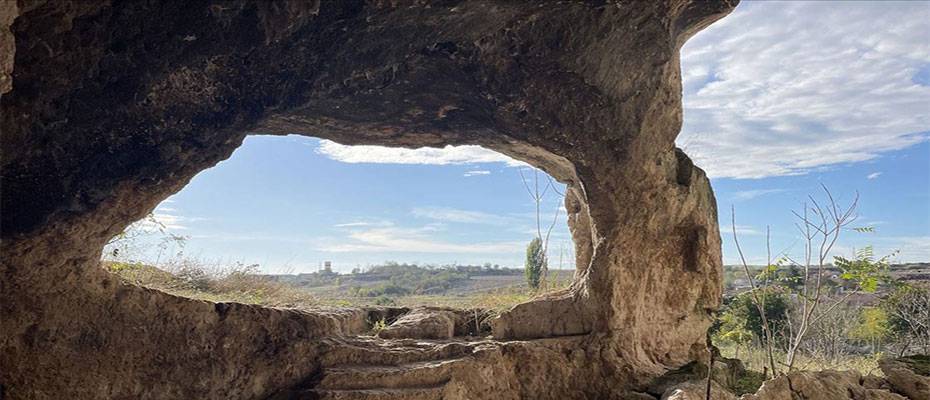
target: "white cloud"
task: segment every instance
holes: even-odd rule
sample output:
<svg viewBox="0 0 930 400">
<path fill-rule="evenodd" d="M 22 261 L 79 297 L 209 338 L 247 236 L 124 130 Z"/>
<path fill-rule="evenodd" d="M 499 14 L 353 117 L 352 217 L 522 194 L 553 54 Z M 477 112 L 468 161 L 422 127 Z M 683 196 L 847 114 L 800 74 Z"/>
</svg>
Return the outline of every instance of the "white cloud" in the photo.
<svg viewBox="0 0 930 400">
<path fill-rule="evenodd" d="M 367 226 L 388 226 L 393 224 L 387 221 L 358 221 L 354 222 L 342 223 L 334 225 L 334 227 L 341 228 L 366 227 Z"/>
<path fill-rule="evenodd" d="M 206 240 L 222 242 L 270 242 L 283 243 L 310 244 L 319 238 L 312 237 L 289 235 L 283 235 L 264 233 L 247 233 L 245 234 L 220 232 L 222 233 L 193 234 L 188 237 L 197 240 Z"/>
<path fill-rule="evenodd" d="M 460 244 L 436 239 L 431 235 L 431 229 L 381 228 L 354 231 L 349 235 L 348 240 L 333 244 L 320 246 L 317 250 L 328 252 L 342 253 L 351 252 L 381 252 L 385 253 L 396 252 L 419 253 L 445 253 L 494 254 L 519 253 L 525 244 L 521 242 L 493 242 Z"/>
<path fill-rule="evenodd" d="M 344 228 L 345 227 L 354 227 L 367 226 L 371 225 L 370 223 L 366 222 L 354 222 L 350 223 L 345 223 L 333 225 L 336 227 Z"/>
<path fill-rule="evenodd" d="M 185 218 L 184 217 L 176 215 L 154 213 L 154 219 L 164 226 L 167 230 L 185 230 L 189 228 L 185 225 L 184 226 Z"/>
<path fill-rule="evenodd" d="M 875 172 L 868 175 L 867 174 L 867 179 L 870 180 L 872 180 L 877 178 L 883 173 L 881 172 Z"/>
<path fill-rule="evenodd" d="M 682 50 L 684 124 L 678 142 L 711 177 L 752 178 L 801 174 L 831 165 L 869 160 L 884 152 L 901 149 L 926 140 L 930 129 L 930 88 L 924 79 L 914 78 L 930 69 L 930 8 L 925 3 L 853 2 L 744 2 L 730 15 L 692 38 Z"/>
<path fill-rule="evenodd" d="M 477 224 L 488 224 L 497 225 L 506 224 L 509 220 L 508 218 L 501 216 L 484 212 L 441 207 L 417 207 L 411 210 L 411 214 L 416 217 L 432 219 L 447 222 Z"/>
<path fill-rule="evenodd" d="M 930 236 L 900 236 L 894 237 L 879 238 L 875 253 L 881 255 L 890 254 L 895 250 L 900 251 L 894 259 L 898 262 L 927 262 L 930 258 Z"/>
<path fill-rule="evenodd" d="M 476 145 L 452 146 L 447 146 L 443 148 L 423 148 L 413 149 L 366 145 L 354 146 L 343 145 L 327 140 L 321 140 L 316 152 L 334 160 L 349 163 L 409 164 L 432 165 L 447 165 L 489 163 L 504 163 L 509 166 L 525 166 L 526 164 L 502 154 Z"/>
<path fill-rule="evenodd" d="M 135 223 L 138 228 L 144 231 L 156 231 L 162 229 L 170 231 L 187 230 L 189 223 L 199 221 L 205 220 L 205 218 L 195 217 L 186 217 L 168 213 L 163 210 L 156 209 L 153 213 L 151 219 L 148 218 L 140 220 Z"/>
<path fill-rule="evenodd" d="M 466 171 L 463 175 L 466 177 L 488 175 L 491 173 L 489 170 L 469 170 L 471 171 Z"/>
<path fill-rule="evenodd" d="M 751 226 L 742 225 L 736 224 L 736 234 L 741 235 L 754 236 L 763 234 L 762 232 Z M 733 229 L 733 225 L 721 225 L 719 229 L 722 236 L 728 238 L 732 238 Z"/>
<path fill-rule="evenodd" d="M 134 223 L 135 227 L 147 231 L 156 231 L 162 229 L 171 231 L 188 229 L 188 223 L 205 220 L 205 218 L 197 217 L 185 217 L 178 214 L 178 209 L 173 206 L 176 202 L 173 195 L 157 205 L 150 218 L 145 218 Z"/>
<path fill-rule="evenodd" d="M 734 193 L 734 199 L 743 201 L 752 199 L 766 195 L 771 194 L 783 192 L 786 190 L 784 189 L 758 189 L 752 190 L 738 191 Z"/>
</svg>

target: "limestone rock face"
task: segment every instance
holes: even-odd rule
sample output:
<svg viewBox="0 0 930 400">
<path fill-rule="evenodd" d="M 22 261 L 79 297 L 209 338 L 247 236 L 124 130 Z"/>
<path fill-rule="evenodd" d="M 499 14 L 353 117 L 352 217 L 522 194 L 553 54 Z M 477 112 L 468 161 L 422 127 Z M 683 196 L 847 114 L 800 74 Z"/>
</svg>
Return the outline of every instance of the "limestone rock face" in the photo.
<svg viewBox="0 0 930 400">
<path fill-rule="evenodd" d="M 886 378 L 885 378 L 892 390 L 914 400 L 930 400 L 930 359 L 930 355 L 906 357 L 898 359 L 892 359 L 888 358 L 880 360 L 879 365 Z M 917 371 L 922 367 L 923 371 Z"/>
<path fill-rule="evenodd" d="M 714 197 L 705 174 L 673 145 L 681 124 L 679 48 L 692 34 L 730 12 L 736 1 L 671 0 L 658 2 L 358 1 L 248 1 L 133 2 L 20 0 L 0 5 L 0 187 L 0 384 L 8 398 L 260 398 L 311 383 L 336 353 L 361 363 L 389 362 L 398 345 L 424 357 L 441 356 L 449 343 L 392 342 L 387 347 L 371 342 L 359 353 L 341 353 L 339 338 L 365 333 L 358 313 L 307 312 L 195 301 L 121 283 L 99 268 L 100 251 L 107 240 L 181 188 L 199 172 L 227 158 L 248 134 L 304 134 L 346 143 L 412 147 L 475 143 L 536 165 L 568 185 L 567 207 L 578 256 L 575 280 L 569 290 L 523 304 L 491 323 L 495 341 L 468 355 L 469 368 L 450 368 L 441 390 L 446 398 L 615 398 L 672 368 L 706 358 L 705 335 L 722 290 L 720 244 Z M 413 389 L 385 377 L 383 392 Z"/>
<path fill-rule="evenodd" d="M 866 380 L 856 371 L 825 371 L 805 372 L 795 372 L 764 382 L 756 394 L 749 394 L 742 396 L 740 400 L 791 400 L 800 398 L 810 400 L 905 400 L 902 396 L 884 389 L 872 388 L 862 385 Z"/>
</svg>

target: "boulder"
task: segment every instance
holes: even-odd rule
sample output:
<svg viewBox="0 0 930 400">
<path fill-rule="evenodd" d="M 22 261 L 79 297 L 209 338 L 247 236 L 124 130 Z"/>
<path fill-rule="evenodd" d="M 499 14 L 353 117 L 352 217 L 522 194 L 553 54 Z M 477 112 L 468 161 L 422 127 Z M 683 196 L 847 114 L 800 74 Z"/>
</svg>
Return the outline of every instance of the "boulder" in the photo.
<svg viewBox="0 0 930 400">
<path fill-rule="evenodd" d="M 761 388 L 754 394 L 743 395 L 739 400 L 791 400 L 795 399 L 816 400 L 904 400 L 906 398 L 887 390 L 869 388 L 862 385 L 863 379 L 859 373 L 854 371 L 827 371 L 814 372 L 806 371 L 795 372 L 764 382 Z"/>
<path fill-rule="evenodd" d="M 378 332 L 377 336 L 386 339 L 401 339 L 405 338 L 418 339 L 448 339 L 454 336 L 456 315 L 450 311 L 432 310 L 424 308 L 410 310 L 410 312 L 400 317 L 390 325 Z"/>
</svg>

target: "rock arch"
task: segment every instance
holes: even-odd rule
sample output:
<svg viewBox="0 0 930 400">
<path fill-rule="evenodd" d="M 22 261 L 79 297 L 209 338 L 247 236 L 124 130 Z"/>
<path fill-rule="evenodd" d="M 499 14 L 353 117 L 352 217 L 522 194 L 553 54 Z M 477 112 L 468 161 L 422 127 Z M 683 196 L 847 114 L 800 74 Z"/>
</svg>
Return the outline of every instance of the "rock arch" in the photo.
<svg viewBox="0 0 930 400">
<path fill-rule="evenodd" d="M 691 34 L 730 12 L 736 2 L 673 1 L 644 3 L 500 2 L 487 1 L 395 2 L 370 1 L 310 2 L 58 2 L 5 2 L 0 10 L 0 49 L 13 49 L 0 56 L 2 128 L 2 261 L 0 265 L 0 384 L 10 398 L 87 397 L 260 398 L 304 385 L 331 358 L 353 358 L 350 336 L 360 324 L 359 311 L 316 313 L 194 301 L 119 283 L 96 267 L 104 241 L 185 185 L 196 173 L 228 157 L 249 132 L 276 134 L 303 133 L 344 143 L 415 147 L 475 143 L 535 164 L 569 186 L 568 210 L 579 256 L 576 280 L 569 291 L 517 306 L 494 323 L 494 341 L 471 346 L 469 373 L 450 371 L 447 398 L 558 398 L 619 396 L 669 369 L 705 357 L 705 333 L 721 295 L 720 247 L 714 200 L 707 178 L 673 145 L 681 124 L 679 48 Z M 460 347 L 436 346 L 428 352 L 453 352 Z"/>
</svg>

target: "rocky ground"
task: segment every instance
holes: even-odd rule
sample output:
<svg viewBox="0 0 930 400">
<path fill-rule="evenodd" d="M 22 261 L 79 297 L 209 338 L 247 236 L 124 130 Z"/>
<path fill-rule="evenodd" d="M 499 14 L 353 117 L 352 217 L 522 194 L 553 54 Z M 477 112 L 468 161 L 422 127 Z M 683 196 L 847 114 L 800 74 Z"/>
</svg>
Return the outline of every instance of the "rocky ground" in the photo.
<svg viewBox="0 0 930 400">
<path fill-rule="evenodd" d="M 531 348 L 544 348 L 550 351 L 560 351 L 585 342 L 583 337 L 522 341 L 494 341 L 484 329 L 487 325 L 471 318 L 467 313 L 452 309 L 418 308 L 391 312 L 388 323 L 372 335 L 328 340 L 321 370 L 298 387 L 276 394 L 276 399 L 445 399 L 485 395 L 495 393 L 502 398 L 524 398 L 521 394 L 495 387 L 488 381 L 477 394 L 473 383 L 476 373 L 498 373 L 490 364 L 500 363 L 501 368 L 511 362 L 531 362 L 531 360 L 511 360 L 505 354 Z M 710 386 L 712 400 L 881 400 L 930 400 L 930 356 L 912 356 L 895 359 L 887 358 L 879 362 L 883 376 L 863 375 L 854 371 L 798 371 L 766 381 L 755 393 L 744 394 L 743 380 L 757 378 L 736 359 L 720 359 L 715 362 Z M 706 400 L 708 385 L 706 367 L 693 363 L 656 378 L 644 386 L 614 395 L 621 399 Z"/>
</svg>

